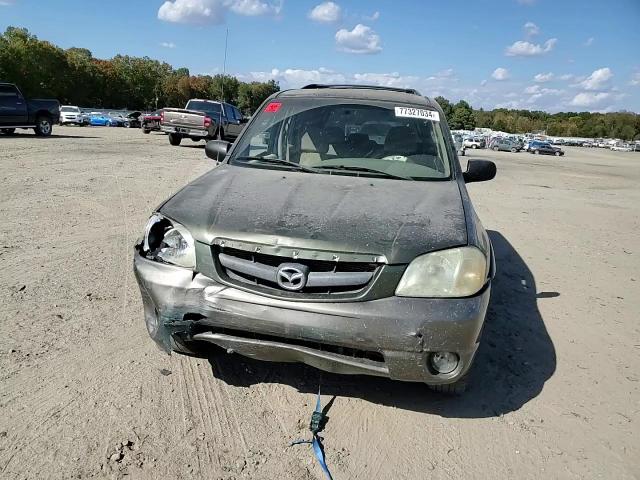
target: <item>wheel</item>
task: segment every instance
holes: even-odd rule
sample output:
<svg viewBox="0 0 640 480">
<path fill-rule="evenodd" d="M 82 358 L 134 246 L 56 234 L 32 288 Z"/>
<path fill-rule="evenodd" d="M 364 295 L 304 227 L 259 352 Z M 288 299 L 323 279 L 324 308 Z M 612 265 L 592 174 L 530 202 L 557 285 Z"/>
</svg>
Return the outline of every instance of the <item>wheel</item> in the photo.
<svg viewBox="0 0 640 480">
<path fill-rule="evenodd" d="M 51 118 L 45 115 L 43 115 L 36 118 L 36 126 L 34 129 L 36 136 L 50 136 L 52 132 L 52 123 Z"/>
<path fill-rule="evenodd" d="M 472 147 L 473 149 L 477 149 L 479 147 L 477 145 L 473 144 Z"/>
<path fill-rule="evenodd" d="M 150 130 L 148 129 L 143 129 L 143 133 L 146 134 L 150 134 Z"/>
<path fill-rule="evenodd" d="M 511 148 L 511 152 L 513 153 L 517 153 L 517 149 L 515 148 Z"/>
<path fill-rule="evenodd" d="M 540 153 L 540 151 L 536 149 L 533 153 L 537 155 L 541 154 Z"/>
<path fill-rule="evenodd" d="M 169 143 L 173 146 L 179 146 L 182 140 L 182 136 L 178 134 L 174 133 L 170 133 L 169 136 Z"/>
<path fill-rule="evenodd" d="M 555 156 L 560 156 L 560 152 L 556 151 L 555 154 Z"/>
<path fill-rule="evenodd" d="M 13 135 L 15 132 L 15 128 L 2 128 L 4 129 L 0 129 L 0 132 L 7 135 Z"/>
<path fill-rule="evenodd" d="M 441 394 L 453 396 L 461 395 L 466 392 L 467 384 L 467 374 L 455 383 L 449 384 L 427 385 L 433 391 Z"/>
<path fill-rule="evenodd" d="M 171 335 L 169 339 L 172 351 L 175 352 L 186 355 L 199 357 L 206 356 L 207 349 L 206 346 L 199 342 L 190 341 L 186 341 Z"/>
<path fill-rule="evenodd" d="M 497 152 L 499 149 L 497 146 L 492 148 L 494 149 L 493 150 Z"/>
<path fill-rule="evenodd" d="M 129 122 L 125 122 L 124 125 L 125 128 L 130 128 L 130 124 Z"/>
</svg>

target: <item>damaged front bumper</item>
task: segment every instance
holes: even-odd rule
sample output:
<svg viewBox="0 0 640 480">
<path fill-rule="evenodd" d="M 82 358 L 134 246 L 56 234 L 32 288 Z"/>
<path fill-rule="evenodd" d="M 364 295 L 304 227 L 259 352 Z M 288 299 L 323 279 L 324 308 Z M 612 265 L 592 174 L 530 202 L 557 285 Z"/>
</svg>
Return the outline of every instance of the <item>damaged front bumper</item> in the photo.
<svg viewBox="0 0 640 480">
<path fill-rule="evenodd" d="M 391 297 L 356 302 L 293 302 L 264 296 L 227 286 L 187 269 L 149 260 L 141 256 L 136 247 L 134 257 L 134 269 L 142 296 L 147 327 L 151 337 L 166 351 L 181 350 L 179 346 L 195 340 L 215 344 L 226 350 L 261 360 L 304 363 L 334 373 L 375 375 L 405 381 L 417 381 L 433 384 L 453 383 L 464 375 L 470 366 L 476 351 L 490 295 L 490 284 L 474 297 L 458 299 L 438 299 Z M 429 362 L 430 353 L 443 351 L 454 352 L 459 356 L 459 363 L 453 372 L 442 374 L 434 371 Z"/>
</svg>

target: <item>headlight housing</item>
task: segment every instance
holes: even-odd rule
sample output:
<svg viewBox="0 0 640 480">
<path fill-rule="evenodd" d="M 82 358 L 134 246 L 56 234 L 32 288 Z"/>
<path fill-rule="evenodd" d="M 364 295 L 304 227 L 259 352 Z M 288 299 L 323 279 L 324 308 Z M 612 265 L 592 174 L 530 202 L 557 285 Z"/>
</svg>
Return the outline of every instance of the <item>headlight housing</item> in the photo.
<svg viewBox="0 0 640 480">
<path fill-rule="evenodd" d="M 187 268 L 195 268 L 196 261 L 195 250 L 195 244 L 192 236 L 184 226 L 157 213 L 150 217 L 145 230 L 144 239 L 142 248 L 144 256 L 149 259 L 163 262 Z"/>
<path fill-rule="evenodd" d="M 406 269 L 396 289 L 396 296 L 415 297 L 466 297 L 476 294 L 484 285 L 487 278 L 489 266 L 488 259 L 478 248 L 469 246 L 455 248 L 429 253 L 415 258 Z"/>
</svg>

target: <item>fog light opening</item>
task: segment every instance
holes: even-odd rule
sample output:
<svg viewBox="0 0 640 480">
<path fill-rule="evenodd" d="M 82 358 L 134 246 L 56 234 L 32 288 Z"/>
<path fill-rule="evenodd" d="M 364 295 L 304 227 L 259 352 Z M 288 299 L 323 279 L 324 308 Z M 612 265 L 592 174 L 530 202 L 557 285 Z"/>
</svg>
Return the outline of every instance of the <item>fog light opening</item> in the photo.
<svg viewBox="0 0 640 480">
<path fill-rule="evenodd" d="M 435 352 L 430 355 L 430 362 L 432 367 L 437 373 L 442 374 L 448 374 L 452 372 L 457 368 L 459 361 L 459 357 L 456 353 L 450 352 Z"/>
</svg>

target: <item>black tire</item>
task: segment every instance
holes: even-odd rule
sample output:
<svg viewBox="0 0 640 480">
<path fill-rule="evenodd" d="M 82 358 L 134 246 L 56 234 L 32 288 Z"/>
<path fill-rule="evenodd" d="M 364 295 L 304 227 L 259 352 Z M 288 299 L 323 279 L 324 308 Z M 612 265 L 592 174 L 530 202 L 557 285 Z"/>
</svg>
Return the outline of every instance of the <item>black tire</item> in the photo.
<svg viewBox="0 0 640 480">
<path fill-rule="evenodd" d="M 451 384 L 447 384 L 429 385 L 429 388 L 433 391 L 445 395 L 453 396 L 457 396 L 461 395 L 466 392 L 467 384 L 467 377 L 466 375 L 456 382 Z"/>
<path fill-rule="evenodd" d="M 13 135 L 15 132 L 15 128 L 2 128 L 4 129 L 0 129 L 0 132 L 6 135 Z"/>
<path fill-rule="evenodd" d="M 147 129 L 143 129 L 143 133 L 146 134 L 150 134 L 151 130 Z"/>
<path fill-rule="evenodd" d="M 202 344 L 205 342 L 193 342 L 185 341 L 172 335 L 169 339 L 170 341 L 171 350 L 174 352 L 190 356 L 201 357 L 206 356 L 207 350 L 205 345 Z"/>
<path fill-rule="evenodd" d="M 179 134 L 174 133 L 170 133 L 169 136 L 169 143 L 173 146 L 179 146 L 182 140 L 182 136 Z"/>
<path fill-rule="evenodd" d="M 560 152 L 556 151 L 555 154 L 555 156 L 559 156 L 562 154 Z"/>
<path fill-rule="evenodd" d="M 517 149 L 514 147 L 515 148 L 511 148 L 511 152 L 513 153 L 517 153 Z"/>
<path fill-rule="evenodd" d="M 473 149 L 477 149 L 479 147 L 477 145 L 473 144 L 472 147 Z"/>
<path fill-rule="evenodd" d="M 129 122 L 125 122 L 124 125 L 125 128 L 130 128 L 131 126 Z"/>
<path fill-rule="evenodd" d="M 493 147 L 493 150 L 497 152 L 498 150 L 499 152 L 499 148 L 496 146 L 497 147 Z"/>
<path fill-rule="evenodd" d="M 50 136 L 52 132 L 52 121 L 50 117 L 46 115 L 41 115 L 36 118 L 36 126 L 34 129 L 36 135 L 44 137 Z"/>
<path fill-rule="evenodd" d="M 534 154 L 539 155 L 540 153 L 540 151 L 536 149 L 536 150 L 533 151 Z"/>
</svg>

